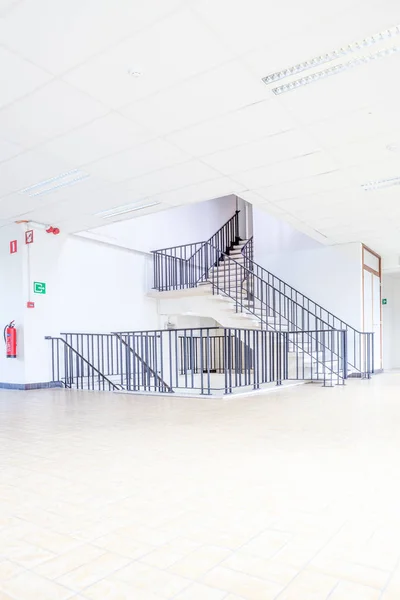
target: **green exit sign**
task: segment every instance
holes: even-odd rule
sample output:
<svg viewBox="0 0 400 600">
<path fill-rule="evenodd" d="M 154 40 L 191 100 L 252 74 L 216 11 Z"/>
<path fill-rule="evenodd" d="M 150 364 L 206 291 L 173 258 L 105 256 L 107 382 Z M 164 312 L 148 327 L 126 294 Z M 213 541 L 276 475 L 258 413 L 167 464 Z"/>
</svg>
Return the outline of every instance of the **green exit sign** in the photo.
<svg viewBox="0 0 400 600">
<path fill-rule="evenodd" d="M 46 283 L 42 282 L 34 282 L 34 290 L 33 290 L 35 294 L 46 294 Z"/>
<path fill-rule="evenodd" d="M 388 302 L 386 298 L 382 299 L 382 305 L 387 305 Z"/>
</svg>

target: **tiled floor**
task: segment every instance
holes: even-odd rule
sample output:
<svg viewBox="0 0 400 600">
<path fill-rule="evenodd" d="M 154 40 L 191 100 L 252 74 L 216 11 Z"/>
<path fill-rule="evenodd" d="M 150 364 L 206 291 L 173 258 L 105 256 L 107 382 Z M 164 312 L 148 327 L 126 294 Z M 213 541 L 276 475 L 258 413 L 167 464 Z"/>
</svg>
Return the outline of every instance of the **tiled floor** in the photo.
<svg viewBox="0 0 400 600">
<path fill-rule="evenodd" d="M 55 391 L 0 392 L 0 600 L 63 600 L 71 597 L 83 600 L 354 600 L 400 600 L 400 374 L 377 375 L 372 381 L 351 381 L 347 386 L 327 390 L 315 385 L 300 386 L 252 398 L 234 398 L 230 400 L 139 397 L 103 393 Z"/>
</svg>

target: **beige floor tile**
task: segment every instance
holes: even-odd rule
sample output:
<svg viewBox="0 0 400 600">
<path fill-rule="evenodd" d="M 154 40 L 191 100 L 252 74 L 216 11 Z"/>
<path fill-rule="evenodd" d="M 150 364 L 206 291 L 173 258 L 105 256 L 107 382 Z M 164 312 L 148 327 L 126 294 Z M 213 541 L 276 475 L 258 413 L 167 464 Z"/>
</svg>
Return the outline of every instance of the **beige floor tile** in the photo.
<svg viewBox="0 0 400 600">
<path fill-rule="evenodd" d="M 23 540 L 17 540 L 14 542 L 8 543 L 4 549 L 4 555 L 12 561 L 26 568 L 33 568 L 47 560 L 54 558 L 55 554 L 37 546 L 34 546 Z"/>
<path fill-rule="evenodd" d="M 74 592 L 70 589 L 41 577 L 29 571 L 26 571 L 2 583 L 2 587 L 4 592 L 17 600 L 64 600 L 73 596 Z"/>
<path fill-rule="evenodd" d="M 37 574 L 50 579 L 56 579 L 67 573 L 92 561 L 104 554 L 105 554 L 105 550 L 89 545 L 82 545 L 69 552 L 63 554 L 45 562 L 34 568 L 34 570 Z"/>
<path fill-rule="evenodd" d="M 190 585 L 191 581 L 172 573 L 160 570 L 156 568 L 138 562 L 134 562 L 126 567 L 119 570 L 113 575 L 114 579 L 127 583 L 135 587 L 135 589 L 148 591 L 166 598 L 172 597 Z"/>
<path fill-rule="evenodd" d="M 139 588 L 133 584 L 129 584 L 119 581 L 114 578 L 107 578 L 89 587 L 84 592 L 84 597 L 90 600 L 162 600 L 162 596 L 157 596 L 151 592 Z"/>
<path fill-rule="evenodd" d="M 331 559 L 320 556 L 311 561 L 310 568 L 311 569 L 337 577 L 339 579 L 347 580 L 378 589 L 383 589 L 386 585 L 390 576 L 390 572 L 377 569 L 337 559 Z"/>
<path fill-rule="evenodd" d="M 221 591 L 198 583 L 194 583 L 196 584 L 191 585 L 185 590 L 176 596 L 173 600 L 225 600 L 226 596 L 225 591 Z"/>
<path fill-rule="evenodd" d="M 286 586 L 298 573 L 297 569 L 276 560 L 270 560 L 262 558 L 242 552 L 238 552 L 233 555 L 224 561 L 221 565 L 236 571 L 242 572 L 252 576 L 278 583 Z"/>
<path fill-rule="evenodd" d="M 63 575 L 57 579 L 59 583 L 76 591 L 80 591 L 114 572 L 129 563 L 129 559 L 112 553 L 105 553 L 99 557 Z"/>
<path fill-rule="evenodd" d="M 118 553 L 132 559 L 138 559 L 150 553 L 155 547 L 138 541 L 129 536 L 124 533 L 120 533 L 114 532 L 114 533 L 104 536 L 93 541 L 93 544 L 102 548 L 106 551 Z"/>
<path fill-rule="evenodd" d="M 291 539 L 291 535 L 286 533 L 270 530 L 263 533 L 253 539 L 248 543 L 242 547 L 243 551 L 249 554 L 253 554 L 268 559 L 273 557 L 278 552 L 283 549 Z"/>
<path fill-rule="evenodd" d="M 389 590 L 385 590 L 383 594 L 380 598 L 380 600 L 398 600 L 399 598 L 399 594 L 397 591 L 395 592 L 388 589 Z"/>
<path fill-rule="evenodd" d="M 234 398 L 228 403 L 207 399 L 163 398 L 56 390 L 21 392 L 0 391 L 0 499 L 0 581 L 17 586 L 21 577 L 29 594 L 36 587 L 26 584 L 26 576 L 41 575 L 48 585 L 59 583 L 84 597 L 86 589 L 119 581 L 121 591 L 132 582 L 119 579 L 121 571 L 135 561 L 142 567 L 153 567 L 158 576 L 141 573 L 139 596 L 158 596 L 162 587 L 176 594 L 197 593 L 201 584 L 224 600 L 281 599 L 292 591 L 296 600 L 322 599 L 334 580 L 340 582 L 331 592 L 332 600 L 372 600 L 383 589 L 382 600 L 400 600 L 400 575 L 395 571 L 400 553 L 400 522 L 398 499 L 400 450 L 398 440 L 400 373 L 388 373 L 366 381 L 349 381 L 346 386 L 327 391 L 318 386 L 299 386 L 252 398 Z M 3 593 L 15 600 L 32 600 L 18 597 L 3 587 Z M 59 587 L 43 591 L 56 600 Z M 311 574 L 322 578 L 307 581 Z"/>
<path fill-rule="evenodd" d="M 282 589 L 283 586 L 257 578 L 222 567 L 216 567 L 203 577 L 203 583 L 221 590 L 235 594 L 239 594 L 247 600 L 273 600 Z"/>
<path fill-rule="evenodd" d="M 141 558 L 140 562 L 162 569 L 166 569 L 175 563 L 183 559 L 186 555 L 199 548 L 199 544 L 190 540 L 180 538 L 169 543 L 150 552 Z"/>
<path fill-rule="evenodd" d="M 223 548 L 208 546 L 204 546 L 187 555 L 186 557 L 172 565 L 169 570 L 172 573 L 191 579 L 197 579 L 199 578 L 216 565 L 220 563 L 231 553 L 229 550 Z"/>
<path fill-rule="evenodd" d="M 24 568 L 19 565 L 8 560 L 3 560 L 5 561 L 0 562 L 0 582 L 7 580 L 21 572 Z"/>
<path fill-rule="evenodd" d="M 63 535 L 50 531 L 43 530 L 23 537 L 27 542 L 35 546 L 37 546 L 54 553 L 59 554 L 67 552 L 82 544 L 80 541 L 70 536 Z"/>
<path fill-rule="evenodd" d="M 329 600 L 379 600 L 381 596 L 381 592 L 376 589 L 358 584 L 347 582 L 340 582 L 339 584 L 330 597 Z"/>
<path fill-rule="evenodd" d="M 305 571 L 301 573 L 287 586 L 279 597 L 279 600 L 325 600 L 337 585 L 339 579 L 324 574 Z"/>
</svg>

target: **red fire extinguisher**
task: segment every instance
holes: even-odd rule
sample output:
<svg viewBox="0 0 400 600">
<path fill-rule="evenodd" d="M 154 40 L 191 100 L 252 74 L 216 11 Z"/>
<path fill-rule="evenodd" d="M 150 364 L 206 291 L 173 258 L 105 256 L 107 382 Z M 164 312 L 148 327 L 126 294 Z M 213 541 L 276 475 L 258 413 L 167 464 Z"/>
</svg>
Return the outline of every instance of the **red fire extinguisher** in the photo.
<svg viewBox="0 0 400 600">
<path fill-rule="evenodd" d="M 17 358 L 17 334 L 16 329 L 14 324 L 14 320 L 4 327 L 4 339 L 6 346 L 6 358 Z"/>
</svg>

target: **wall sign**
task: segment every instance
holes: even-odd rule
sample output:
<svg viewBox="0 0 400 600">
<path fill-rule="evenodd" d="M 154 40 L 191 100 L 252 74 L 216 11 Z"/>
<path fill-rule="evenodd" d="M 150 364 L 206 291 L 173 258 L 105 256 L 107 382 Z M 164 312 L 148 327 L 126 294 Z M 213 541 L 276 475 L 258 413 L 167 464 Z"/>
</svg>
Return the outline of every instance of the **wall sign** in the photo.
<svg viewBox="0 0 400 600">
<path fill-rule="evenodd" d="M 42 282 L 34 282 L 33 286 L 33 290 L 35 294 L 46 294 L 46 283 Z"/>
<path fill-rule="evenodd" d="M 25 233 L 25 242 L 26 244 L 30 244 L 33 243 L 34 239 L 34 231 L 32 230 L 27 230 Z"/>
<path fill-rule="evenodd" d="M 33 308 L 35 307 L 35 303 L 31 301 L 28 301 L 27 304 L 27 308 Z"/>
<path fill-rule="evenodd" d="M 14 241 L 10 241 L 10 254 L 16 253 L 17 251 L 17 240 L 12 240 Z"/>
<path fill-rule="evenodd" d="M 382 301 L 382 305 L 387 305 L 388 302 L 386 298 L 383 298 Z"/>
</svg>

